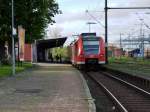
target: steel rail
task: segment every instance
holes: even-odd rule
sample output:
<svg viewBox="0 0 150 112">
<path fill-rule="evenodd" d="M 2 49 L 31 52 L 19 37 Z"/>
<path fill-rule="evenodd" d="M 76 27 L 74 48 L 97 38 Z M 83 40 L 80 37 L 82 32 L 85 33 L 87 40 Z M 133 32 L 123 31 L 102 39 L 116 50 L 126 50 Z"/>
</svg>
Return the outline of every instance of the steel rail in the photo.
<svg viewBox="0 0 150 112">
<path fill-rule="evenodd" d="M 120 111 L 124 112 L 128 112 L 128 111 L 121 103 L 108 89 L 104 86 L 101 82 L 97 81 L 97 79 L 90 75 L 91 74 L 85 73 L 93 80 L 101 87 L 105 90 L 105 91 L 117 105 L 120 110 Z"/>
<path fill-rule="evenodd" d="M 107 75 L 107 76 L 117 80 L 126 84 L 144 93 L 148 95 L 150 95 L 150 93 L 146 91 L 139 87 L 135 86 L 135 85 L 123 80 L 119 78 L 108 74 L 109 73 L 103 72 L 102 73 L 106 75 Z"/>
</svg>

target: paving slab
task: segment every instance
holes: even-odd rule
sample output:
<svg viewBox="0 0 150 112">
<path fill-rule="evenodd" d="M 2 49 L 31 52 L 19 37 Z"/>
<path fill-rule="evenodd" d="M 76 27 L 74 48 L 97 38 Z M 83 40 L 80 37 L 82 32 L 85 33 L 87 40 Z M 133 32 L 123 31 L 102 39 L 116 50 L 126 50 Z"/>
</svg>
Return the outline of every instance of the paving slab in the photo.
<svg viewBox="0 0 150 112">
<path fill-rule="evenodd" d="M 89 112 L 89 108 L 88 99 L 89 99 L 86 94 L 85 89 L 83 85 L 83 81 L 80 76 L 79 72 L 70 65 L 56 64 L 58 65 L 46 64 L 39 64 L 37 65 L 39 66 L 32 70 L 17 75 L 0 81 L 0 112 Z"/>
</svg>

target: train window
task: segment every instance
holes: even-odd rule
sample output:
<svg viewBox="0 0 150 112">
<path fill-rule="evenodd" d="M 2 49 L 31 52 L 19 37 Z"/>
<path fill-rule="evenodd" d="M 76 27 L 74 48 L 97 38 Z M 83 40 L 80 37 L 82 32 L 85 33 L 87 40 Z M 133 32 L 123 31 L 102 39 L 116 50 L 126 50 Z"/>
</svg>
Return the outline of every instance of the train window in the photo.
<svg viewBox="0 0 150 112">
<path fill-rule="evenodd" d="M 83 42 L 83 46 L 85 55 L 96 54 L 100 53 L 99 52 L 99 41 L 97 40 L 85 40 L 84 38 Z"/>
<path fill-rule="evenodd" d="M 99 41 L 93 41 L 87 40 L 89 41 L 84 41 L 84 45 L 99 45 Z"/>
</svg>

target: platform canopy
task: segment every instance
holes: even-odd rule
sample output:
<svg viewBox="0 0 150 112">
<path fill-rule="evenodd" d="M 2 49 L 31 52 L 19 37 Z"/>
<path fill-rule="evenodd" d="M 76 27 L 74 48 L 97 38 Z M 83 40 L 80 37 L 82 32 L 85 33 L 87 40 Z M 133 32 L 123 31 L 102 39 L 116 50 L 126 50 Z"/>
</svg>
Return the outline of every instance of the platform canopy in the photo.
<svg viewBox="0 0 150 112">
<path fill-rule="evenodd" d="M 65 42 L 67 38 L 68 37 L 63 37 L 65 38 L 60 38 L 50 39 L 38 40 L 37 43 L 37 47 L 41 49 L 44 49 L 58 47 L 63 46 L 63 45 Z"/>
<path fill-rule="evenodd" d="M 63 46 L 63 45 L 65 42 L 67 38 L 68 37 L 64 37 L 64 38 L 49 39 L 38 40 L 36 43 L 36 45 L 37 51 L 36 49 L 37 53 L 37 61 L 40 62 L 46 62 L 46 58 L 45 53 L 46 50 L 52 48 L 59 47 Z"/>
</svg>

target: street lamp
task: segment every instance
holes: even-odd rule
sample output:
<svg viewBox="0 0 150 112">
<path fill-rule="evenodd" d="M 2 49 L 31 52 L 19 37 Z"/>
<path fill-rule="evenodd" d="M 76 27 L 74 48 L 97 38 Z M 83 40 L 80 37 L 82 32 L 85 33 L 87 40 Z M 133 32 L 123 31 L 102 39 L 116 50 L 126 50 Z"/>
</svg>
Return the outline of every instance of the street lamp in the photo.
<svg viewBox="0 0 150 112">
<path fill-rule="evenodd" d="M 89 34 L 91 31 L 91 25 L 93 24 L 97 24 L 94 22 L 87 22 L 87 23 L 89 26 Z"/>
<path fill-rule="evenodd" d="M 14 42 L 14 37 L 15 33 L 14 24 L 14 0 L 12 0 L 12 75 L 15 75 L 15 48 L 14 45 L 15 47 Z"/>
</svg>

